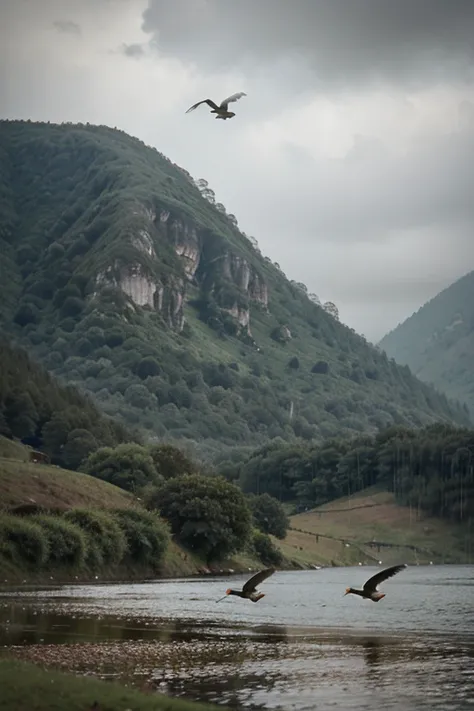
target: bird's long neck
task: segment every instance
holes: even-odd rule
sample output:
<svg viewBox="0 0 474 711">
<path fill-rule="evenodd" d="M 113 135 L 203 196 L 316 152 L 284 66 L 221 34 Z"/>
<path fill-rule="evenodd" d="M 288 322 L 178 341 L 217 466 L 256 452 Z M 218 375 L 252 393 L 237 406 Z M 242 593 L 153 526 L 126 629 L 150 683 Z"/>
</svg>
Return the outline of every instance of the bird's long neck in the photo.
<svg viewBox="0 0 474 711">
<path fill-rule="evenodd" d="M 358 596 L 365 597 L 366 595 L 366 594 L 363 590 L 359 589 L 355 589 L 351 587 L 350 589 L 349 587 L 349 592 L 353 594 L 360 595 Z"/>
<path fill-rule="evenodd" d="M 242 592 L 238 590 L 229 589 L 231 590 L 227 593 L 230 595 L 234 595 L 237 596 L 242 597 Z"/>
</svg>

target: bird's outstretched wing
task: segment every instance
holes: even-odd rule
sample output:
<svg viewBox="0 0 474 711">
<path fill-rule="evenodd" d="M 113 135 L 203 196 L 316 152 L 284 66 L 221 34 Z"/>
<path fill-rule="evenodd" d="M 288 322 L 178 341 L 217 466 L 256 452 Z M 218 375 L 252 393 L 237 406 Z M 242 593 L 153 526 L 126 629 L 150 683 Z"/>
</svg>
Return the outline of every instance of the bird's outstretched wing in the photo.
<svg viewBox="0 0 474 711">
<path fill-rule="evenodd" d="M 238 100 L 244 96 L 248 96 L 243 92 L 238 92 L 228 97 L 221 102 L 220 107 L 222 109 L 227 110 L 228 106 L 229 103 L 234 102 Z"/>
<path fill-rule="evenodd" d="M 185 113 L 188 113 L 194 110 L 200 105 L 204 103 L 206 103 L 212 108 L 217 110 L 219 107 L 210 99 L 207 99 L 200 101 L 195 104 L 188 109 Z"/>
<path fill-rule="evenodd" d="M 275 568 L 270 568 L 262 570 L 253 576 L 244 584 L 243 588 L 243 592 L 249 593 L 255 590 L 260 583 L 270 576 L 275 572 Z"/>
<path fill-rule="evenodd" d="M 407 567 L 406 564 L 392 566 L 379 572 L 372 577 L 365 583 L 363 587 L 364 591 L 368 592 L 372 592 L 376 591 L 378 585 Z"/>
</svg>

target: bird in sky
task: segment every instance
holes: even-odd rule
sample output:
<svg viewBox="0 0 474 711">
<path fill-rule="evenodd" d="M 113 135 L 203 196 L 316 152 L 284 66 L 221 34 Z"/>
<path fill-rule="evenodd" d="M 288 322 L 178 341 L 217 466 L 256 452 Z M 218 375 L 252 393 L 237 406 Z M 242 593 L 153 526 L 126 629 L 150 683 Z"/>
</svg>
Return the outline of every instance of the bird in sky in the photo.
<svg viewBox="0 0 474 711">
<path fill-rule="evenodd" d="M 234 112 L 228 110 L 228 104 L 236 101 L 247 94 L 243 92 L 238 92 L 228 97 L 222 101 L 220 105 L 217 105 L 212 99 L 206 99 L 198 102 L 189 108 L 186 112 L 186 114 L 196 109 L 200 104 L 207 103 L 211 108 L 211 113 L 216 114 L 215 118 L 224 120 L 229 119 L 235 116 Z"/>
<path fill-rule="evenodd" d="M 377 586 L 389 578 L 395 575 L 399 572 L 407 567 L 406 564 L 392 566 L 379 572 L 369 579 L 364 585 L 362 589 L 355 589 L 351 587 L 347 588 L 345 594 L 346 595 L 351 593 L 373 601 L 373 602 L 377 602 L 384 598 L 385 594 L 378 591 Z"/>
<path fill-rule="evenodd" d="M 251 600 L 253 602 L 257 602 L 266 595 L 266 594 L 257 592 L 256 587 L 262 582 L 269 577 L 275 572 L 275 568 L 268 568 L 259 572 L 250 578 L 243 586 L 242 590 L 227 589 L 225 595 L 215 602 L 223 600 L 226 596 L 231 595 L 239 596 L 239 597 Z"/>
</svg>

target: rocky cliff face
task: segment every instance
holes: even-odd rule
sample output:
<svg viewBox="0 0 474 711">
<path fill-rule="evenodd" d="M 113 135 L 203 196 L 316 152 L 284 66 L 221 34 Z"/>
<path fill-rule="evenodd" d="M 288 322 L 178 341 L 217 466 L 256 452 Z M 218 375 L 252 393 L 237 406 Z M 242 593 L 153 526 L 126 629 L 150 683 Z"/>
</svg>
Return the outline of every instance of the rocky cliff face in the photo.
<svg viewBox="0 0 474 711">
<path fill-rule="evenodd" d="M 235 255 L 230 252 L 226 252 L 222 261 L 222 272 L 223 276 L 236 285 L 239 289 L 248 294 L 250 300 L 257 302 L 268 309 L 268 287 L 260 276 L 249 264 L 245 258 Z"/>
<path fill-rule="evenodd" d="M 175 216 L 168 210 L 155 211 L 139 204 L 133 208 L 133 215 L 139 218 L 142 225 L 131 238 L 131 243 L 136 251 L 136 260 L 123 264 L 114 263 L 97 275 L 96 283 L 98 289 L 102 285 L 111 283 L 120 288 L 136 306 L 153 308 L 161 314 L 170 327 L 180 331 L 184 325 L 184 309 L 187 281 L 201 286 L 198 271 L 205 260 L 205 237 L 195 225 Z M 263 308 L 268 309 L 268 288 L 263 279 L 245 258 L 234 253 L 223 242 L 223 253 L 212 260 L 214 264 L 212 271 L 215 275 L 231 283 L 252 302 L 257 303 Z M 154 275 L 151 266 L 159 261 L 159 239 L 164 239 L 173 249 L 178 259 L 176 273 L 159 279 Z M 234 318 L 240 329 L 250 333 L 250 309 L 235 302 L 231 307 L 223 309 Z"/>
<path fill-rule="evenodd" d="M 187 278 L 191 280 L 195 275 L 200 263 L 202 248 L 202 243 L 198 232 L 194 226 L 186 223 L 185 220 L 174 218 L 168 210 L 161 210 L 159 218 L 159 223 L 161 231 L 168 240 L 173 246 L 176 253 L 181 259 L 182 263 L 182 267 Z"/>
</svg>

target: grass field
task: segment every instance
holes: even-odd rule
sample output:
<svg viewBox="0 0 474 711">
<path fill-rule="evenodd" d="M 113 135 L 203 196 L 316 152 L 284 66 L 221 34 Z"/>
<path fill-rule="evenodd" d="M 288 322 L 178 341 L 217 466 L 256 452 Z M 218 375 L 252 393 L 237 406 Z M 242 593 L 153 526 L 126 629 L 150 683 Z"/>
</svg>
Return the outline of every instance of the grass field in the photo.
<svg viewBox="0 0 474 711">
<path fill-rule="evenodd" d="M 159 694 L 145 694 L 114 682 L 84 678 L 61 672 L 45 670 L 33 664 L 2 659 L 0 663 L 0 711 L 93 711 L 129 711 L 133 710 L 148 711 L 214 711 L 216 706 L 175 699 Z"/>
<path fill-rule="evenodd" d="M 305 564 L 342 565 L 369 564 L 379 560 L 388 565 L 400 562 L 415 563 L 456 563 L 469 562 L 470 556 L 474 557 L 474 548 L 468 528 L 418 514 L 416 510 L 396 504 L 392 494 L 374 489 L 368 489 L 349 498 L 345 497 L 310 511 L 290 517 L 292 529 L 285 540 L 279 544 L 283 553 Z M 387 546 L 369 545 L 373 542 L 391 544 Z"/>
<path fill-rule="evenodd" d="M 106 509 L 136 507 L 138 504 L 132 495 L 108 483 L 84 474 L 62 469 L 53 465 L 29 462 L 29 448 L 0 436 L 0 509 L 8 509 L 12 507 L 27 504 L 33 504 L 50 509 L 67 509 L 73 507 L 97 507 Z"/>
<path fill-rule="evenodd" d="M 128 508 L 137 506 L 136 500 L 132 495 L 96 478 L 83 474 L 67 471 L 54 466 L 17 461 L 0 457 L 0 508 L 5 509 L 24 504 L 33 504 L 50 509 L 67 509 L 73 507 L 96 507 L 104 509 L 119 508 Z"/>
</svg>

